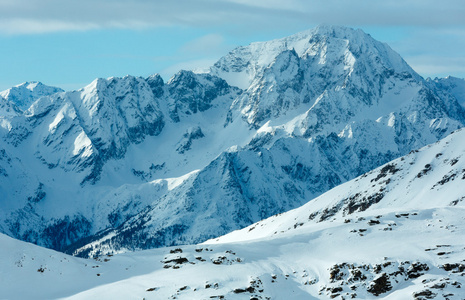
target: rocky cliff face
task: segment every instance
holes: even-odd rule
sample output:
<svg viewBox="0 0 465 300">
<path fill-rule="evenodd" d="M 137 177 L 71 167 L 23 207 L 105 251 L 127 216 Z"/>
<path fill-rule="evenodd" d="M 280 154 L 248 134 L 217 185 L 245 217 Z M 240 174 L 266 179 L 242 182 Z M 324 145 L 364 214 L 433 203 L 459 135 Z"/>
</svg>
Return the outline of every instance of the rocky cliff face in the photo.
<svg viewBox="0 0 465 300">
<path fill-rule="evenodd" d="M 199 242 L 248 225 L 267 217 L 299 206 L 331 188 L 411 151 L 442 138 L 465 124 L 465 111 L 458 101 L 457 94 L 439 84 L 423 80 L 388 46 L 373 39 L 361 31 L 342 27 L 322 26 L 286 38 L 237 48 L 221 59 L 204 75 L 182 70 L 165 83 L 159 75 L 143 78 L 132 77 L 99 79 L 79 91 L 58 93 L 38 99 L 24 113 L 10 101 L 0 100 L 2 137 L 5 142 L 0 167 L 9 179 L 0 183 L 2 197 L 1 230 L 12 236 L 76 254 L 87 255 Z"/>
</svg>

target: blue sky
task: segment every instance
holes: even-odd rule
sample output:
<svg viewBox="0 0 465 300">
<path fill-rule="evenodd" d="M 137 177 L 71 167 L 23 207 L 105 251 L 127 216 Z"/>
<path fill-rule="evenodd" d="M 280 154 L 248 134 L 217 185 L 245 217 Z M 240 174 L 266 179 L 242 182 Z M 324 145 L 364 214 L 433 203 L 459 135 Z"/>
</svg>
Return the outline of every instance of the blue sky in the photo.
<svg viewBox="0 0 465 300">
<path fill-rule="evenodd" d="M 159 72 L 165 80 L 180 69 L 207 67 L 236 46 L 282 37 L 316 26 L 321 23 L 342 25 L 362 29 L 380 41 L 386 42 L 403 57 L 421 76 L 442 77 L 449 75 L 465 78 L 465 0 L 445 0 L 441 1 L 421 0 L 385 1 L 373 0 L 254 0 L 178 0 L 164 1 L 130 0 L 0 0 L 0 91 L 26 81 L 41 81 L 46 84 L 62 87 L 67 90 L 83 87 L 98 77 L 123 76 L 129 74 L 144 77 Z"/>
</svg>

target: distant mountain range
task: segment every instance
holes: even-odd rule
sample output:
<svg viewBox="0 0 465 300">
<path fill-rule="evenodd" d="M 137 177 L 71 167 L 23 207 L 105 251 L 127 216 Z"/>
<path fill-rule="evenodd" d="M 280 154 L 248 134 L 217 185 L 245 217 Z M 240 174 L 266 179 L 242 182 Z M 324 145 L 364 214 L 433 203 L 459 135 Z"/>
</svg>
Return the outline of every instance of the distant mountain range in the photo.
<svg viewBox="0 0 465 300">
<path fill-rule="evenodd" d="M 423 79 L 391 48 L 359 30 L 335 26 L 320 26 L 285 38 L 236 48 L 213 65 L 207 73 L 179 72 L 166 82 L 158 74 L 147 78 L 133 77 L 98 79 L 80 90 L 66 92 L 37 83 L 26 83 L 1 93 L 0 114 L 0 231 L 15 238 L 84 257 L 158 247 L 198 243 L 244 227 L 271 216 L 300 206 L 335 187 L 403 155 L 444 138 L 465 124 L 465 80 L 451 77 L 444 79 Z M 325 202 L 328 206 L 314 212 L 313 220 L 324 220 L 367 209 L 385 198 L 384 192 L 370 190 L 348 202 Z M 385 175 L 371 184 L 376 186 L 402 168 L 394 166 L 382 171 Z M 309 203 L 324 203 L 319 198 Z M 451 142 L 460 135 L 450 135 Z"/>
</svg>

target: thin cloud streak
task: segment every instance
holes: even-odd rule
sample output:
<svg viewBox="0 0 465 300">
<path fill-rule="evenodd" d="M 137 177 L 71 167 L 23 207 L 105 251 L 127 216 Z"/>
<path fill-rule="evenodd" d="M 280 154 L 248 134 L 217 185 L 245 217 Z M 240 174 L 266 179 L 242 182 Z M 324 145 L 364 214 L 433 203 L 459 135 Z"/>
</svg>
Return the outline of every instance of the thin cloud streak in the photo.
<svg viewBox="0 0 465 300">
<path fill-rule="evenodd" d="M 242 29 L 251 27 L 263 30 L 278 29 L 282 27 L 310 26 L 321 23 L 342 24 L 352 26 L 376 25 L 381 26 L 465 26 L 465 6 L 462 0 L 446 0 L 441 2 L 429 0 L 405 0 L 400 3 L 396 1 L 336 0 L 314 0 L 270 1 L 260 0 L 252 2 L 243 0 L 179 0 L 167 2 L 139 0 L 126 1 L 120 0 L 83 0 L 77 1 L 47 0 L 43 1 L 29 0 L 2 0 L 0 4 L 0 32 L 4 34 L 31 34 L 60 31 L 85 30 L 113 28 L 125 28 L 134 29 L 170 26 L 218 26 L 228 24 L 234 24 Z"/>
<path fill-rule="evenodd" d="M 225 40 L 223 36 L 218 34 L 209 34 L 188 42 L 182 46 L 179 50 L 181 53 L 188 54 L 198 54 L 205 55 L 216 54 L 225 52 L 231 49 L 224 44 Z"/>
<path fill-rule="evenodd" d="M 51 40 L 65 49 L 58 54 L 74 53 L 64 63 L 57 57 L 45 56 L 46 51 L 28 54 L 32 63 L 26 64 L 22 56 L 16 72 L 39 72 L 40 63 L 50 59 L 50 65 L 55 65 L 57 74 L 62 66 L 73 67 L 81 77 L 70 82 L 81 82 L 84 74 L 91 73 L 90 77 L 129 72 L 136 74 L 146 74 L 152 70 L 170 76 L 181 68 L 190 69 L 207 66 L 236 46 L 283 37 L 315 26 L 322 23 L 362 28 L 379 40 L 387 43 L 410 63 L 415 70 L 424 76 L 446 76 L 446 72 L 458 77 L 465 77 L 463 50 L 465 46 L 465 5 L 463 0 L 445 0 L 440 2 L 431 0 L 407 0 L 401 1 L 383 0 L 254 0 L 184 0 L 162 1 L 138 0 L 0 0 L 0 38 L 4 44 L 13 46 L 4 48 L 4 57 L 13 62 L 16 42 L 21 49 L 25 45 L 33 45 L 38 49 L 47 49 L 51 44 L 41 44 L 40 40 Z M 83 41 L 96 48 L 93 52 L 77 50 Z M 94 57 L 103 53 L 107 59 L 97 66 Z M 119 36 L 124 36 L 126 45 L 129 40 L 134 47 L 122 47 Z M 94 40 L 94 36 L 103 37 L 103 41 L 118 41 L 109 44 Z M 55 33 L 77 32 L 77 34 L 46 34 Z M 57 54 L 54 47 L 49 52 Z M 68 37 L 62 45 L 62 37 Z M 10 74 L 6 80 L 14 77 Z"/>
<path fill-rule="evenodd" d="M 91 23 L 73 23 L 64 21 L 56 20 L 45 20 L 23 19 L 16 19 L 0 20 L 0 30 L 5 34 L 11 35 L 22 34 L 37 34 L 50 32 L 71 31 L 85 31 L 94 29 L 98 29 L 101 27 L 97 24 Z"/>
</svg>

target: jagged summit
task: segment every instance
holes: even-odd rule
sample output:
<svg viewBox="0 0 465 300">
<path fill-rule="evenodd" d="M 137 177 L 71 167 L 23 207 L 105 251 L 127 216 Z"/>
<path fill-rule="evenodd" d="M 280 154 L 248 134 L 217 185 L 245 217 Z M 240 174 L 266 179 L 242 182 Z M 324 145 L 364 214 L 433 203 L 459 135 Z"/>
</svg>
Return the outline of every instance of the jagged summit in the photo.
<svg viewBox="0 0 465 300">
<path fill-rule="evenodd" d="M 340 26 L 321 25 L 313 29 L 308 30 L 283 38 L 265 42 L 256 42 L 246 46 L 238 47 L 222 58 L 210 68 L 210 72 L 227 80 L 231 84 L 244 89 L 248 89 L 254 78 L 258 77 L 276 58 L 282 51 L 294 49 L 299 57 L 307 59 L 312 58 L 320 65 L 330 65 L 341 58 L 345 63 L 345 67 L 351 69 L 359 58 L 365 57 L 370 59 L 380 67 L 380 71 L 391 70 L 397 73 L 406 72 L 419 79 L 419 75 L 411 69 L 405 61 L 385 43 L 378 42 L 360 29 L 356 29 Z"/>
<path fill-rule="evenodd" d="M 346 111 L 361 105 L 376 110 L 378 106 L 383 108 L 373 114 L 397 109 L 411 100 L 412 92 L 394 97 L 392 94 L 397 80 L 409 89 L 421 90 L 427 83 L 395 52 L 387 45 L 377 41 L 363 31 L 339 26 L 318 26 L 320 27 L 280 39 L 265 42 L 253 43 L 248 46 L 237 48 L 222 58 L 211 68 L 210 72 L 226 80 L 231 85 L 241 87 L 245 92 L 234 102 L 230 112 L 231 120 L 239 116 L 257 129 L 269 119 L 284 116 L 291 119 L 301 114 L 299 108 L 304 104 L 316 111 L 320 105 L 344 106 Z M 358 112 L 340 112 L 347 115 L 341 117 L 342 121 L 346 122 Z M 311 116 L 317 120 L 322 118 Z"/>
<path fill-rule="evenodd" d="M 48 96 L 60 92 L 64 91 L 60 88 L 44 85 L 42 82 L 32 81 L 23 83 L 4 91 L 0 92 L 0 96 L 8 100 L 13 102 L 18 107 L 22 110 L 26 110 L 33 102 L 39 98 L 44 96 Z"/>
</svg>

